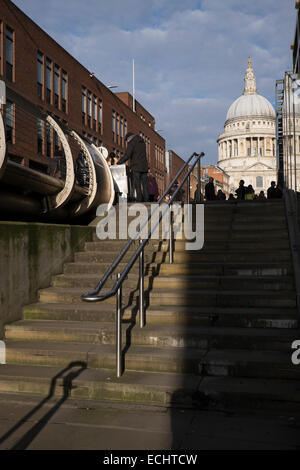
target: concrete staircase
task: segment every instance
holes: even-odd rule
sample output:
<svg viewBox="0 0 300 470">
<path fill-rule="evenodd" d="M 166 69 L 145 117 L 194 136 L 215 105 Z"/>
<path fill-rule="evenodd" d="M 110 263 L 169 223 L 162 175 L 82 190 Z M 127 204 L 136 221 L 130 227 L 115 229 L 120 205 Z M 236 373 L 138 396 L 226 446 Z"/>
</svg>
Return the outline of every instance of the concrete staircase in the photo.
<svg viewBox="0 0 300 470">
<path fill-rule="evenodd" d="M 81 294 L 94 287 L 123 245 L 125 241 L 95 241 L 86 243 L 84 251 L 76 253 L 74 262 L 65 264 L 63 274 L 54 276 L 51 287 L 41 290 L 38 303 L 23 307 L 23 320 L 6 326 L 7 366 L 0 366 L 0 392 L 48 394 L 50 389 L 58 396 L 65 392 L 66 379 L 73 370 L 73 378 L 68 383 L 68 392 L 71 398 L 120 401 L 161 405 L 179 405 L 209 408 L 243 407 L 291 409 L 300 409 L 300 366 L 294 366 L 291 361 L 291 343 L 296 339 L 300 339 L 288 235 L 282 201 L 268 203 L 206 204 L 205 209 L 205 247 L 199 251 L 185 251 L 184 240 L 175 241 L 174 265 L 168 264 L 168 245 L 165 241 L 151 240 L 145 252 L 145 282 L 147 309 L 147 325 L 143 330 L 136 324 L 138 291 L 138 263 L 132 270 L 124 285 L 123 294 L 123 336 L 125 373 L 119 380 L 115 376 L 115 297 L 96 304 L 85 303 L 80 300 Z M 109 279 L 107 286 L 111 286 L 115 279 Z"/>
</svg>

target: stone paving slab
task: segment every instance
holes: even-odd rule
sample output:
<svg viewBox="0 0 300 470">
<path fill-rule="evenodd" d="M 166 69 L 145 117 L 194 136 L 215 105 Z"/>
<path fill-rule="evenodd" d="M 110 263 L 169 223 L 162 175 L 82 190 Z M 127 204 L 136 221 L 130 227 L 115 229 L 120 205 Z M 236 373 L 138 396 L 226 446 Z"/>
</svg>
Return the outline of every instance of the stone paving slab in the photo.
<svg viewBox="0 0 300 470">
<path fill-rule="evenodd" d="M 300 415 L 265 412 L 261 413 L 245 411 L 235 412 L 190 410 L 177 408 L 169 409 L 163 407 L 128 405 L 109 403 L 97 403 L 89 401 L 66 401 L 62 404 L 56 399 L 50 400 L 39 408 L 42 398 L 34 396 L 21 397 L 17 395 L 0 394 L 0 450 L 10 449 L 49 450 L 154 450 L 261 450 L 298 450 L 300 445 Z"/>
</svg>

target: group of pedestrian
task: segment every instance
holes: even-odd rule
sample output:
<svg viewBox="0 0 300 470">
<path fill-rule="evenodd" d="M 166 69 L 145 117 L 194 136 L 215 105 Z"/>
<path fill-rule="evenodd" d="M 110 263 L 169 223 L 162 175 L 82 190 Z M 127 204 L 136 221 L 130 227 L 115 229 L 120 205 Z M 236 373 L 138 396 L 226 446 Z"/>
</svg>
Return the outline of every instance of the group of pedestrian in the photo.
<svg viewBox="0 0 300 470">
<path fill-rule="evenodd" d="M 146 146 L 143 138 L 130 132 L 125 135 L 125 142 L 128 144 L 124 155 L 119 160 L 114 152 L 110 152 L 108 161 L 109 165 L 120 165 L 126 163 L 129 159 L 129 170 L 128 174 L 132 188 L 132 192 L 136 194 L 136 202 L 153 202 L 157 201 L 159 194 L 158 185 L 154 175 L 150 172 L 146 153 Z"/>
<path fill-rule="evenodd" d="M 282 198 L 282 190 L 278 184 L 274 181 L 272 181 L 270 186 L 267 191 L 267 197 L 264 192 L 265 191 L 260 191 L 259 195 L 256 195 L 254 189 L 252 185 L 245 186 L 245 181 L 241 180 L 239 183 L 239 187 L 235 190 L 235 195 L 231 193 L 228 198 L 229 201 L 238 200 L 247 200 L 245 201 L 258 200 L 277 199 Z M 211 176 L 208 182 L 205 187 L 205 197 L 206 201 L 226 200 L 226 195 L 220 188 L 216 194 L 214 183 L 214 180 Z M 197 184 L 197 186 L 194 197 L 195 201 L 199 201 L 199 189 Z M 200 201 L 202 201 L 203 197 L 200 192 Z"/>
<path fill-rule="evenodd" d="M 125 137 L 125 141 L 127 144 L 126 152 L 119 160 L 112 151 L 109 156 L 109 163 L 112 165 L 120 165 L 125 163 L 129 160 L 130 177 L 133 190 L 136 194 L 136 202 L 154 202 L 158 200 L 159 194 L 158 186 L 155 178 L 153 174 L 148 175 L 149 169 L 146 152 L 146 146 L 144 140 L 141 136 L 128 132 Z M 272 199 L 277 199 L 282 197 L 282 191 L 279 185 L 273 180 L 270 187 L 267 191 L 267 197 L 265 196 L 264 191 L 260 191 L 259 195 L 256 195 L 252 185 L 245 186 L 245 181 L 241 180 L 238 187 L 235 192 L 235 196 L 230 194 L 228 200 L 245 200 L 250 201 L 255 199 L 259 200 Z M 205 201 L 222 201 L 226 200 L 226 194 L 220 189 L 216 192 L 214 184 L 214 178 L 210 177 L 208 182 L 205 187 Z M 204 199 L 198 184 L 194 196 L 194 201 L 201 203 Z M 184 196 L 182 188 L 176 192 L 175 200 L 182 201 Z M 171 189 L 170 195 L 174 194 L 178 187 L 177 180 Z"/>
<path fill-rule="evenodd" d="M 282 190 L 278 184 L 274 181 L 272 181 L 270 186 L 267 191 L 267 198 L 263 190 L 257 196 L 252 186 L 252 185 L 245 186 L 244 180 L 240 180 L 239 186 L 235 192 L 238 200 L 255 200 L 278 199 L 282 198 Z"/>
<path fill-rule="evenodd" d="M 226 200 L 226 196 L 224 192 L 220 189 L 218 191 L 216 195 L 214 183 L 214 179 L 213 177 L 209 177 L 209 182 L 206 184 L 205 189 L 205 197 L 206 201 L 212 201 L 217 200 L 221 201 L 222 200 Z M 197 200 L 196 197 L 197 195 L 195 191 L 195 200 Z"/>
</svg>

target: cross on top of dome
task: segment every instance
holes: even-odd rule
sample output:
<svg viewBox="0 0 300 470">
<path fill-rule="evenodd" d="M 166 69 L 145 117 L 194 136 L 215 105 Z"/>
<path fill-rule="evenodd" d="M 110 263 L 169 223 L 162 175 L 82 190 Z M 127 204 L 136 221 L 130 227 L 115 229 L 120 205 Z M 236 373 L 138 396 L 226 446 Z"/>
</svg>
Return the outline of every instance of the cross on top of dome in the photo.
<svg viewBox="0 0 300 470">
<path fill-rule="evenodd" d="M 251 62 L 251 57 L 249 56 L 248 62 L 248 66 L 244 80 L 245 84 L 243 95 L 249 94 L 253 94 L 253 93 L 257 94 L 256 83 L 256 77 L 255 77 Z"/>
</svg>

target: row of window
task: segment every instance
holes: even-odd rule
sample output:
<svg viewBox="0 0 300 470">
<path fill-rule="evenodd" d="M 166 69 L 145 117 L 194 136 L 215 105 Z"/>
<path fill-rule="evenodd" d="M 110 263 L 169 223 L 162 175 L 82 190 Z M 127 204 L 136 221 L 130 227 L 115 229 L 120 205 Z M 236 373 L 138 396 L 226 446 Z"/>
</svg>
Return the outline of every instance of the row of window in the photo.
<svg viewBox="0 0 300 470">
<path fill-rule="evenodd" d="M 0 21 L 0 74 L 4 75 L 7 81 L 11 82 L 14 81 L 14 36 L 15 38 L 14 30 L 7 25 Z"/>
<path fill-rule="evenodd" d="M 92 143 L 93 143 L 98 147 L 102 146 L 102 142 L 98 137 L 92 136 L 93 135 L 87 133 L 87 132 L 83 130 L 82 133 L 83 136 Z"/>
<path fill-rule="evenodd" d="M 156 166 L 158 163 L 163 164 L 164 164 L 164 153 L 163 149 L 156 144 L 155 145 L 155 156 Z"/>
<path fill-rule="evenodd" d="M 55 155 L 62 150 L 62 145 L 58 135 L 54 130 L 49 123 L 44 121 L 40 119 L 37 119 L 37 152 L 41 155 L 51 157 Z M 57 121 L 60 119 L 56 117 Z M 62 121 L 65 122 L 67 121 Z"/>
<path fill-rule="evenodd" d="M 140 132 L 139 134 L 141 138 L 143 138 L 144 141 L 146 146 L 146 153 L 148 160 L 150 159 L 151 149 L 151 142 L 149 137 L 146 137 L 144 133 Z"/>
<path fill-rule="evenodd" d="M 101 134 L 102 132 L 102 100 L 93 94 L 87 88 L 83 86 L 82 89 L 82 125 L 86 126 Z"/>
<path fill-rule="evenodd" d="M 239 127 L 241 123 L 241 126 L 245 126 L 246 124 L 246 129 L 249 129 L 250 127 L 250 122 L 244 122 L 240 123 L 234 123 L 230 125 L 228 125 L 228 128 L 232 128 Z M 266 125 L 270 126 L 275 127 L 275 122 L 271 122 L 267 121 L 267 124 L 264 120 L 261 124 L 261 121 L 258 121 L 257 124 L 259 125 L 263 124 L 264 125 L 268 124 Z M 255 125 L 256 125 L 256 121 L 253 121 L 252 124 Z"/>
<path fill-rule="evenodd" d="M 6 140 L 9 144 L 14 142 L 14 132 L 13 134 L 14 128 L 14 105 L 11 101 L 7 100 L 6 105 L 5 115 L 6 133 Z"/>
<path fill-rule="evenodd" d="M 40 119 L 37 119 L 37 145 L 36 149 L 38 154 L 49 157 L 51 157 L 61 149 L 61 145 L 60 140 L 57 134 L 50 125 L 49 123 L 44 121 Z M 5 112 L 6 138 L 7 143 L 15 144 L 16 139 L 15 136 L 15 105 L 12 101 L 7 100 Z M 20 142 L 27 143 L 27 139 L 22 132 L 19 134 Z"/>
<path fill-rule="evenodd" d="M 49 104 L 51 104 L 67 114 L 68 90 L 67 91 L 68 84 L 68 79 L 67 72 L 62 69 L 62 68 L 47 57 L 46 58 L 42 52 L 38 51 L 37 56 L 37 90 L 38 96 L 41 100 L 45 100 Z"/>
<path fill-rule="evenodd" d="M 113 141 L 121 145 L 122 147 L 124 144 L 124 137 L 126 136 L 127 132 L 127 121 L 115 111 L 113 109 L 112 114 L 112 131 Z"/>
</svg>

